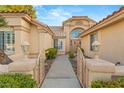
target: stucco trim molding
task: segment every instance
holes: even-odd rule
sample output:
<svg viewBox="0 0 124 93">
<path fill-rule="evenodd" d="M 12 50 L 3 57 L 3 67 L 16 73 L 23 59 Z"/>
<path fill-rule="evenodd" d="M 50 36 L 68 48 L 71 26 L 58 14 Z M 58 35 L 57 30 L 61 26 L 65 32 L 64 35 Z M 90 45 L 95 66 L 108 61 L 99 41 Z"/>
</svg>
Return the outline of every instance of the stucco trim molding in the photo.
<svg viewBox="0 0 124 93">
<path fill-rule="evenodd" d="M 12 27 L 0 27 L 0 31 L 14 31 L 14 28 Z"/>
<path fill-rule="evenodd" d="M 115 64 L 112 63 L 104 60 L 98 59 L 87 59 L 86 62 L 87 60 L 86 64 L 87 68 L 91 71 L 98 72 L 108 72 L 111 73 L 109 72 L 114 73 L 115 71 Z M 107 69 L 106 70 L 106 68 L 107 68 Z"/>
<path fill-rule="evenodd" d="M 22 26 L 14 26 L 14 31 L 19 30 L 27 32 L 30 32 L 30 29 L 28 29 Z"/>
<path fill-rule="evenodd" d="M 40 29 L 42 30 L 38 30 L 39 33 L 49 33 L 44 29 Z"/>
</svg>

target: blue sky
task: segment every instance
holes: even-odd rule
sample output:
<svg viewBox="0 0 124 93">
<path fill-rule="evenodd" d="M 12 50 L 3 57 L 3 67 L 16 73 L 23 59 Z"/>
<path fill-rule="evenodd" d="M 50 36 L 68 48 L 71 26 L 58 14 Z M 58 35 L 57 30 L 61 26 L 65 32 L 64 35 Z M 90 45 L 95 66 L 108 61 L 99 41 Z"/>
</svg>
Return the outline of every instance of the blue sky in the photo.
<svg viewBox="0 0 124 93">
<path fill-rule="evenodd" d="M 45 24 L 50 25 L 62 25 L 62 22 L 67 19 L 73 16 L 87 16 L 98 22 L 99 21 L 108 15 L 117 10 L 122 6 L 118 5 L 43 5 L 41 6 L 34 6 L 34 8 L 38 11 L 36 12 L 37 18 L 38 20 L 45 23 Z"/>
</svg>

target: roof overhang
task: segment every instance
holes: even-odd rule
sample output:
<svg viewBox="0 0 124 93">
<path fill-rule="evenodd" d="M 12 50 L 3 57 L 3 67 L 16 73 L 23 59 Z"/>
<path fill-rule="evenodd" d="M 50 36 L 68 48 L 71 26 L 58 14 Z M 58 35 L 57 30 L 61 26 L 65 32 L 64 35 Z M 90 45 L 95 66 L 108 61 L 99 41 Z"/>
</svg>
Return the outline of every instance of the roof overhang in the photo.
<svg viewBox="0 0 124 93">
<path fill-rule="evenodd" d="M 45 24 L 34 19 L 32 19 L 32 18 L 27 12 L 23 11 L 0 11 L 0 15 L 4 16 L 5 17 L 21 17 L 22 18 L 29 23 L 34 25 L 37 26 L 38 30 L 39 29 L 45 28 L 48 32 L 49 34 L 54 35 L 54 34 L 50 28 L 49 29 L 48 25 Z"/>
<path fill-rule="evenodd" d="M 65 36 L 55 36 L 52 38 L 57 39 L 63 39 L 67 37 Z"/>
<path fill-rule="evenodd" d="M 94 22 L 95 23 L 97 22 L 91 19 L 87 16 L 72 16 L 72 17 L 64 21 L 63 24 L 70 21 L 77 20 L 90 20 Z"/>
<path fill-rule="evenodd" d="M 79 38 L 81 38 L 87 35 L 100 29 L 115 23 L 123 19 L 124 19 L 124 7 L 120 8 L 118 11 L 114 12 L 113 13 L 113 14 L 108 16 L 102 20 L 98 23 L 94 25 L 90 28 L 86 30 L 81 34 L 80 33 Z"/>
</svg>

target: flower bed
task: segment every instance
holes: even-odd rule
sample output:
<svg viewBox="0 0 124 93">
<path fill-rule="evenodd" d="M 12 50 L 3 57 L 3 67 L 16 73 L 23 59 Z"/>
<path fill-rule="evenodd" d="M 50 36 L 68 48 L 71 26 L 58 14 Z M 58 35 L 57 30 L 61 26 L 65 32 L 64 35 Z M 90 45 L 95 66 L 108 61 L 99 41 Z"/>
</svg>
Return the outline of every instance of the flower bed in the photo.
<svg viewBox="0 0 124 93">
<path fill-rule="evenodd" d="M 45 64 L 45 76 L 47 74 L 50 68 L 53 63 L 55 58 L 56 58 L 57 54 L 57 49 L 55 48 L 47 48 L 49 49 L 45 50 L 46 59 Z"/>
<path fill-rule="evenodd" d="M 54 59 L 50 60 L 46 60 L 45 63 L 45 76 L 47 74 L 50 68 L 54 61 Z"/>
</svg>

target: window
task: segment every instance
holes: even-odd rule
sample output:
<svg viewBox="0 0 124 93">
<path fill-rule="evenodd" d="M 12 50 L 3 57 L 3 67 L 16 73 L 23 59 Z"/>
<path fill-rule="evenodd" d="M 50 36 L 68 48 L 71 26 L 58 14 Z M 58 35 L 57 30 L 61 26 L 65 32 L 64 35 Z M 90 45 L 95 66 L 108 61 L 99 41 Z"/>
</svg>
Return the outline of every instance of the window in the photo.
<svg viewBox="0 0 124 93">
<path fill-rule="evenodd" d="M 93 51 L 95 50 L 95 47 L 93 46 L 92 45 L 93 42 L 97 40 L 97 33 L 96 32 L 90 35 L 90 50 Z"/>
<path fill-rule="evenodd" d="M 62 50 L 63 48 L 63 43 L 64 42 L 60 41 L 59 49 Z"/>
<path fill-rule="evenodd" d="M 74 29 L 76 30 L 72 30 L 70 34 L 71 36 L 71 38 L 77 38 L 82 31 L 82 29 Z"/>
<path fill-rule="evenodd" d="M 0 49 L 4 50 L 5 53 L 9 55 L 14 53 L 15 49 L 14 50 L 15 36 L 13 31 L 0 31 Z"/>
<path fill-rule="evenodd" d="M 55 39 L 54 42 L 54 48 L 57 48 L 58 50 L 58 39 Z"/>
<path fill-rule="evenodd" d="M 59 50 L 63 50 L 63 41 L 60 39 L 55 39 L 54 42 L 54 48 L 57 48 Z"/>
</svg>

